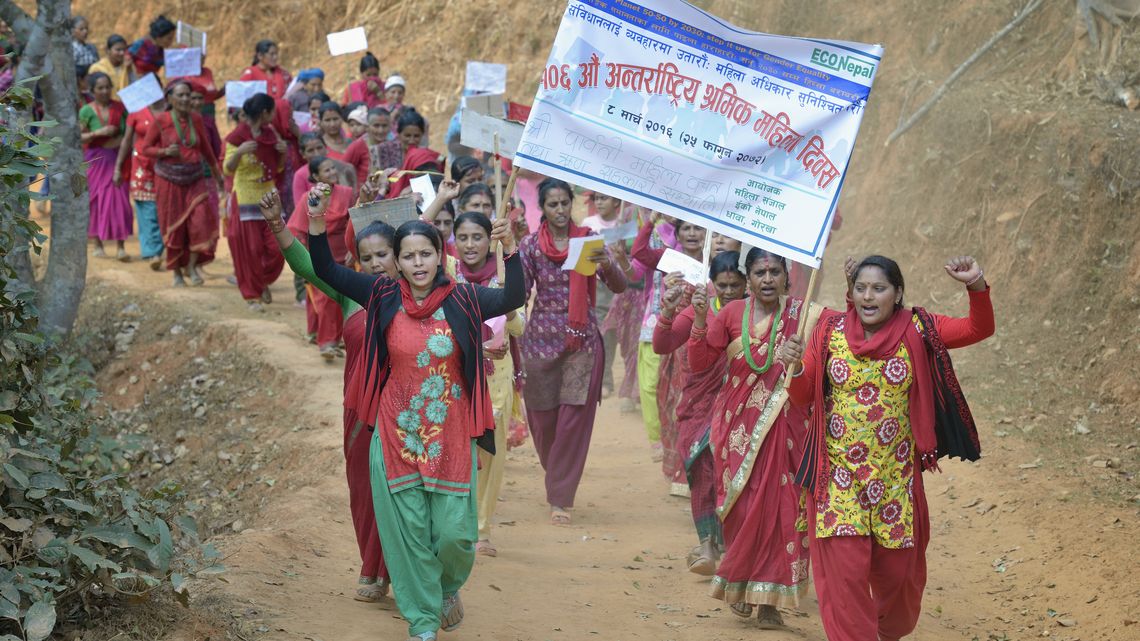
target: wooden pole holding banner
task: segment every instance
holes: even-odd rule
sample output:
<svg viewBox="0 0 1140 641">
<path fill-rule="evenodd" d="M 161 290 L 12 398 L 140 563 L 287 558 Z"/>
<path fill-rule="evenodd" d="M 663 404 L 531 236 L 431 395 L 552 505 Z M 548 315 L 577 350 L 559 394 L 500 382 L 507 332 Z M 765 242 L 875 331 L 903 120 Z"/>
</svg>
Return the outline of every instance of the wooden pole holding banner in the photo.
<svg viewBox="0 0 1140 641">
<path fill-rule="evenodd" d="M 498 211 L 496 219 L 508 217 L 510 212 L 509 201 L 513 194 L 518 174 L 517 167 L 512 172 L 506 187 L 503 199 L 498 202 Z M 497 274 L 500 284 L 505 284 L 505 264 L 501 242 L 495 242 Z M 512 228 L 511 233 L 514 233 Z"/>
<path fill-rule="evenodd" d="M 703 254 L 703 262 L 705 270 L 706 279 L 708 278 L 708 274 L 710 270 L 712 242 L 712 235 L 713 233 L 711 229 L 705 228 L 706 236 L 704 241 Z"/>
<path fill-rule="evenodd" d="M 796 333 L 797 338 L 802 342 L 804 340 L 810 306 L 815 294 L 817 277 L 820 270 L 819 268 L 813 268 L 810 275 L 807 288 L 804 299 L 803 306 L 800 311 L 799 317 L 799 321 Z M 789 382 L 790 376 L 786 369 L 784 375 L 784 382 L 786 386 Z M 772 321 L 777 322 L 778 318 Z"/>
<path fill-rule="evenodd" d="M 500 140 L 499 133 L 495 131 L 493 139 L 494 153 L 493 158 L 495 174 L 495 186 L 496 202 L 501 212 L 503 200 L 503 191 L 501 177 L 502 170 L 500 156 Z M 497 273 L 500 283 L 503 283 L 505 278 L 505 265 L 502 246 L 500 242 L 495 242 L 495 256 L 497 267 Z M 516 172 L 512 172 L 512 176 Z"/>
</svg>

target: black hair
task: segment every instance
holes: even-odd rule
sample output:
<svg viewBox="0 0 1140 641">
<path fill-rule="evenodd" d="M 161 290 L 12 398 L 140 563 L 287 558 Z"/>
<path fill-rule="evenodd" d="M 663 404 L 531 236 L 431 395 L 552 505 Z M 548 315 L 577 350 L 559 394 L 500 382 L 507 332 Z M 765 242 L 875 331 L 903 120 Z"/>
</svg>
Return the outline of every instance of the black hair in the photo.
<svg viewBox="0 0 1140 641">
<path fill-rule="evenodd" d="M 308 162 L 309 173 L 309 182 L 315 184 L 319 180 L 318 175 L 320 167 L 324 162 L 331 159 L 325 155 L 321 155 L 315 157 Z"/>
<path fill-rule="evenodd" d="M 772 259 L 778 261 L 781 265 L 784 271 L 786 279 L 786 287 L 790 289 L 791 285 L 790 278 L 790 273 L 788 269 L 787 261 L 784 257 L 769 251 L 758 247 L 753 247 L 748 252 L 745 259 L 745 264 L 746 278 L 750 275 L 753 264 L 762 259 Z"/>
<path fill-rule="evenodd" d="M 488 197 L 494 207 L 495 201 L 494 194 L 490 187 L 484 183 L 473 183 L 463 190 L 457 199 L 460 210 L 464 210 L 466 204 L 477 194 L 483 194 Z M 454 171 L 454 162 L 452 167 Z"/>
<path fill-rule="evenodd" d="M 256 66 L 258 63 L 258 56 L 268 53 L 271 48 L 277 46 L 274 40 L 264 39 L 257 42 L 255 46 L 255 53 L 251 65 Z"/>
<path fill-rule="evenodd" d="M 313 100 L 319 100 L 323 106 L 324 102 L 329 102 L 331 99 L 329 95 L 323 91 L 320 91 L 311 95 L 309 99 L 310 106 Z"/>
<path fill-rule="evenodd" d="M 400 246 L 405 238 L 418 235 L 426 237 L 439 254 L 440 258 L 435 277 L 433 281 L 433 287 L 446 284 L 448 280 L 445 269 L 445 262 L 442 237 L 434 225 L 418 220 L 413 220 L 401 224 L 394 234 L 393 249 L 398 257 L 400 250 Z"/>
<path fill-rule="evenodd" d="M 359 62 L 359 71 L 362 73 L 369 69 L 380 69 L 379 59 L 370 52 L 366 52 Z"/>
<path fill-rule="evenodd" d="M 340 107 L 335 101 L 327 100 L 321 104 L 318 110 L 318 118 L 322 119 L 325 114 L 330 111 L 334 111 L 343 118 L 343 115 L 341 114 Z"/>
<path fill-rule="evenodd" d="M 739 269 L 739 252 L 733 251 L 725 251 L 712 258 L 710 265 L 709 274 L 710 280 L 715 280 L 716 276 L 722 273 L 733 273 L 743 278 L 746 276 Z"/>
<path fill-rule="evenodd" d="M 471 211 L 460 214 L 454 221 L 455 229 L 458 229 L 461 224 L 468 223 L 472 223 L 482 227 L 489 237 L 491 233 L 492 224 L 489 218 L 480 212 Z"/>
<path fill-rule="evenodd" d="M 126 40 L 122 35 L 116 34 L 112 34 L 107 38 L 106 45 L 106 49 L 109 50 L 117 44 L 128 44 Z"/>
<path fill-rule="evenodd" d="M 883 271 L 887 278 L 887 280 L 892 286 L 901 291 L 905 291 L 904 279 L 900 268 L 897 262 L 892 259 L 879 255 L 871 255 L 862 259 L 856 267 L 853 273 L 853 280 L 858 278 L 861 271 L 867 267 L 877 267 Z M 894 307 L 897 309 L 903 306 L 901 294 L 899 300 Z"/>
<path fill-rule="evenodd" d="M 544 205 L 548 193 L 556 189 L 560 189 L 566 191 L 571 200 L 573 200 L 573 191 L 570 185 L 565 181 L 555 178 L 546 178 L 538 185 L 538 201 L 540 208 Z"/>
<path fill-rule="evenodd" d="M 397 131 L 402 132 L 407 126 L 416 126 L 426 133 L 426 120 L 413 108 L 409 107 L 405 107 L 401 112 L 397 120 Z"/>
<path fill-rule="evenodd" d="M 149 34 L 152 39 L 163 37 L 177 29 L 176 25 L 163 15 L 159 15 L 156 19 L 151 22 L 149 26 Z"/>
<path fill-rule="evenodd" d="M 275 107 L 275 102 L 273 98 L 266 94 L 262 93 L 257 93 L 249 98 L 243 103 L 242 110 L 248 119 L 252 120 L 258 118 L 264 113 L 273 111 Z"/>
<path fill-rule="evenodd" d="M 87 76 L 88 88 L 93 91 L 99 79 L 107 79 L 107 80 L 113 90 L 114 88 L 114 84 L 109 75 L 103 72 L 95 72 Z"/>
<path fill-rule="evenodd" d="M 380 236 L 386 240 L 395 252 L 395 236 L 396 230 L 388 223 L 381 221 L 374 221 L 355 234 L 355 241 L 357 245 L 357 253 L 360 253 L 359 246 L 359 242 L 364 239 L 373 236 Z"/>
<path fill-rule="evenodd" d="M 455 181 L 460 181 L 467 174 L 481 167 L 481 163 L 473 157 L 469 156 L 461 156 L 452 161 L 450 172 L 450 178 Z"/>
<path fill-rule="evenodd" d="M 679 218 L 674 218 L 672 225 L 675 231 L 679 233 L 682 226 L 687 223 L 692 225 L 700 229 L 704 229 L 706 233 L 710 233 L 708 229 L 696 224 L 686 220 Z"/>
<path fill-rule="evenodd" d="M 389 110 L 383 107 L 374 107 L 367 112 L 368 119 L 377 116 L 381 116 L 381 115 L 390 117 L 391 113 Z"/>
<path fill-rule="evenodd" d="M 350 114 L 358 107 L 367 104 L 362 101 L 353 101 L 345 104 L 341 109 L 342 118 L 347 121 Z"/>
<path fill-rule="evenodd" d="M 81 15 L 76 15 L 71 17 L 70 24 L 70 29 L 74 29 L 81 23 L 85 23 L 90 24 L 87 18 Z"/>
<path fill-rule="evenodd" d="M 298 145 L 302 151 L 307 143 L 315 140 L 320 141 L 324 144 L 323 138 L 319 132 L 315 131 L 311 131 L 302 134 L 299 138 Z"/>
<path fill-rule="evenodd" d="M 170 81 L 164 89 L 164 97 L 170 95 L 176 86 L 185 85 L 192 93 L 193 87 L 189 81 L 183 78 L 177 78 Z"/>
</svg>

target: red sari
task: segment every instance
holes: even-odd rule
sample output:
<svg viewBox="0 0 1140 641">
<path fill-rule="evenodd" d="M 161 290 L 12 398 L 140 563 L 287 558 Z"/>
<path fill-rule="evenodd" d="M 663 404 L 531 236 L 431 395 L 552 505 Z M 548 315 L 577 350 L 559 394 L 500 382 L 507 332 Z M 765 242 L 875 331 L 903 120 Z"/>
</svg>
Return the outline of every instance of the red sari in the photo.
<svg viewBox="0 0 1140 641">
<path fill-rule="evenodd" d="M 292 79 L 291 74 L 279 66 L 268 72 L 262 69 L 257 65 L 252 65 L 243 71 L 240 78 L 241 81 L 265 81 L 267 85 L 267 94 L 275 99 L 280 99 L 285 97 L 285 93 Z"/>
<path fill-rule="evenodd" d="M 384 93 L 385 87 L 384 81 L 378 78 L 371 78 L 367 79 L 359 79 L 351 83 L 346 89 L 343 98 L 343 104 L 346 105 L 353 102 L 363 102 L 369 110 L 381 106 L 385 103 Z M 379 88 L 374 92 L 369 90 L 367 84 L 369 80 L 373 81 Z"/>
<path fill-rule="evenodd" d="M 198 178 L 186 184 L 179 184 L 161 176 L 164 164 L 188 168 L 196 164 L 208 166 L 215 177 L 222 175 L 218 160 L 209 142 L 201 113 L 191 113 L 188 119 L 180 119 L 176 128 L 173 112 L 165 112 L 158 115 L 147 131 L 143 146 L 143 154 L 156 160 L 156 202 L 160 227 L 166 249 L 166 268 L 172 270 L 187 267 L 190 253 L 198 253 L 198 265 L 213 261 L 219 230 L 218 212 L 210 207 L 209 193 L 213 186 L 210 179 L 201 172 Z M 174 158 L 163 157 L 164 150 L 172 144 L 178 144 L 180 154 Z"/>
<path fill-rule="evenodd" d="M 345 240 L 345 230 L 349 220 L 348 209 L 353 205 L 353 194 L 351 189 L 342 185 L 334 185 L 325 216 L 328 241 L 335 261 L 340 264 L 345 264 L 348 251 L 348 246 Z M 316 316 L 317 344 L 322 347 L 341 342 L 344 325 L 343 313 L 338 303 L 316 288 L 311 285 L 305 285 L 309 303 Z M 296 205 L 294 213 L 289 219 L 288 228 L 300 242 L 307 244 L 308 235 L 309 211 L 307 197 L 303 197 Z"/>
<path fill-rule="evenodd" d="M 714 366 L 719 358 L 727 361 L 727 379 L 713 407 L 710 441 L 716 475 L 717 511 L 723 522 L 726 551 L 711 585 L 710 595 L 729 603 L 796 607 L 808 581 L 808 538 L 803 525 L 800 490 L 793 481 L 800 460 L 809 410 L 786 402 L 782 365 L 774 360 L 764 373 L 755 372 L 743 351 L 742 324 L 747 299 L 730 302 L 708 325 L 706 338 L 695 337 L 689 341 L 689 352 L 694 370 L 703 371 Z M 761 321 L 750 329 L 751 361 L 762 368 L 768 357 L 799 326 L 802 304 L 801 299 L 787 299 L 777 319 L 776 343 L 769 345 L 771 321 Z M 809 314 L 809 327 L 815 321 Z"/>
</svg>

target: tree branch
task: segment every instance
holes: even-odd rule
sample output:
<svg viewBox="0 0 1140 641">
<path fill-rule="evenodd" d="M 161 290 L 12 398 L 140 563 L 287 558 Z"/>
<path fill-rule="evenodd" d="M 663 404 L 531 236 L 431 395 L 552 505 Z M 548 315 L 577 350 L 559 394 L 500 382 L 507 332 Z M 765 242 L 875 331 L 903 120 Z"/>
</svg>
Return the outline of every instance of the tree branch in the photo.
<svg viewBox="0 0 1140 641">
<path fill-rule="evenodd" d="M 32 29 L 34 22 L 31 17 L 11 0 L 0 0 L 0 17 L 11 29 L 21 43 L 26 43 Z"/>
</svg>

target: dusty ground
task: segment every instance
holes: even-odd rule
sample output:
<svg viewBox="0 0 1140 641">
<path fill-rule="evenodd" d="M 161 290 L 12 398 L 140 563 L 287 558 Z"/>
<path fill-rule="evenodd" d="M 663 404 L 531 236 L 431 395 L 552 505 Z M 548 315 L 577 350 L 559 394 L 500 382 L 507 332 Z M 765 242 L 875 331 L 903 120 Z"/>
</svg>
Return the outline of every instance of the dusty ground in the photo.
<svg viewBox="0 0 1140 641">
<path fill-rule="evenodd" d="M 91 280 L 104 283 L 160 321 L 142 325 L 136 345 L 112 358 L 100 379 L 114 404 L 124 410 L 174 389 L 186 400 L 202 374 L 226 380 L 227 396 L 203 395 L 209 410 L 195 420 L 199 398 L 155 428 L 168 434 L 182 430 L 184 450 L 166 474 L 197 474 L 215 480 L 192 490 L 220 505 L 207 520 L 227 558 L 226 582 L 195 586 L 195 604 L 207 613 L 183 619 L 167 639 L 289 639 L 323 641 L 402 639 L 405 628 L 392 604 L 366 605 L 352 600 L 358 558 L 351 528 L 341 453 L 341 368 L 325 365 L 300 337 L 303 313 L 291 305 L 288 273 L 273 289 L 278 300 L 267 314 L 252 316 L 222 276 L 231 269 L 223 245 L 205 288 L 170 290 L 167 274 L 156 274 L 140 263 L 91 262 Z M 479 559 L 464 594 L 468 615 L 463 628 L 441 639 L 764 639 L 779 641 L 824 639 L 812 599 L 801 614 L 786 613 L 789 632 L 762 632 L 730 615 L 721 604 L 707 597 L 707 582 L 685 570 L 684 555 L 694 541 L 686 501 L 670 497 L 657 465 L 650 462 L 639 419 L 619 414 L 615 400 L 605 400 L 599 413 L 593 445 L 572 528 L 548 526 L 539 465 L 530 444 L 508 453 L 507 480 L 493 535 L 501 556 Z M 998 423 L 995 383 L 976 364 L 986 356 L 982 347 L 960 353 L 958 365 L 980 421 L 987 456 L 980 464 L 946 463 L 943 474 L 928 477 L 934 533 L 929 555 L 930 577 L 917 639 L 982 641 L 1044 637 L 1080 641 L 1140 639 L 1140 593 L 1134 577 L 1136 509 L 1092 503 L 1072 469 L 1043 458 L 1016 426 Z M 176 335 L 184 354 L 170 344 L 171 317 L 191 333 Z M 1004 398 L 1002 407 L 1019 407 L 1017 399 Z M 152 363 L 133 384 L 143 361 Z M 231 458 L 218 462 L 219 450 Z"/>
</svg>

